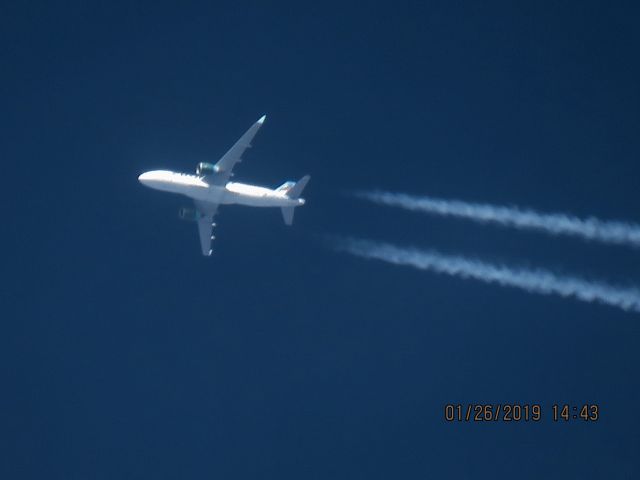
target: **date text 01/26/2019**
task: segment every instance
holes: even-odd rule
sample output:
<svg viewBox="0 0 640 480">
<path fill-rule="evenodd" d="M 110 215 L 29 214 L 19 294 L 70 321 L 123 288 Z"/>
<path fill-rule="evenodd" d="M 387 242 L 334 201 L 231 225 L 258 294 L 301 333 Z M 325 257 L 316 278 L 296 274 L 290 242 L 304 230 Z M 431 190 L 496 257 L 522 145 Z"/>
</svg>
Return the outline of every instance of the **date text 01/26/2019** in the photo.
<svg viewBox="0 0 640 480">
<path fill-rule="evenodd" d="M 445 404 L 444 409 L 444 420 L 449 422 L 537 422 L 545 418 L 549 418 L 556 422 L 582 421 L 589 422 L 594 422 L 600 419 L 600 410 L 598 404 L 585 403 L 576 405 L 566 404 L 555 404 L 551 406 L 550 410 L 545 412 L 541 404 Z"/>
</svg>

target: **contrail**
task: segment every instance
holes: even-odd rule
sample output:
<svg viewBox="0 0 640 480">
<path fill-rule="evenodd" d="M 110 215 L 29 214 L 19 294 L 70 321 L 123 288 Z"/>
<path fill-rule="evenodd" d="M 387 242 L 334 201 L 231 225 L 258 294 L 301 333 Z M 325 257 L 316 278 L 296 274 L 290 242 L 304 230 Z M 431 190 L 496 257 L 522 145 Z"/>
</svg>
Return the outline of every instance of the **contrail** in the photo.
<svg viewBox="0 0 640 480">
<path fill-rule="evenodd" d="M 414 196 L 403 194 L 379 191 L 355 192 L 357 197 L 379 204 L 403 208 L 409 210 L 467 219 L 482 223 L 491 223 L 519 229 L 536 230 L 555 235 L 563 235 L 579 237 L 584 239 L 606 243 L 640 247 L 640 224 L 620 221 L 606 221 L 591 217 L 584 219 L 561 213 L 540 213 L 532 210 L 515 207 L 501 206 L 466 202 L 458 200 L 446 200 L 423 196 Z"/>
<path fill-rule="evenodd" d="M 336 249 L 364 258 L 381 260 L 392 264 L 410 266 L 415 268 L 467 279 L 475 279 L 486 283 L 519 288 L 528 292 L 574 298 L 586 302 L 593 302 L 614 306 L 626 311 L 640 312 L 640 290 L 636 288 L 624 288 L 570 276 L 560 276 L 549 271 L 540 269 L 531 270 L 498 265 L 458 256 L 448 256 L 435 251 L 421 250 L 413 248 L 403 248 L 386 243 L 350 238 L 334 238 L 334 245 Z"/>
</svg>

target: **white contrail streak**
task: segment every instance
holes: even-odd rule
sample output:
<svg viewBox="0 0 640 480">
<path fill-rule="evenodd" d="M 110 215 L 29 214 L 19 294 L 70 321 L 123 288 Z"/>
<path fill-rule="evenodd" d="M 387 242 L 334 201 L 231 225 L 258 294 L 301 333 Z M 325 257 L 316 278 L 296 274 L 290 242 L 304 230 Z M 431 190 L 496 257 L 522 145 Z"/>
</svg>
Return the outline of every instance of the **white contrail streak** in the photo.
<svg viewBox="0 0 640 480">
<path fill-rule="evenodd" d="M 446 200 L 423 196 L 414 196 L 403 194 L 379 191 L 356 192 L 357 197 L 379 204 L 444 216 L 448 216 L 472 220 L 481 223 L 491 223 L 519 229 L 536 230 L 555 235 L 563 235 L 579 237 L 589 240 L 612 244 L 628 245 L 640 248 L 640 224 L 620 221 L 606 221 L 591 217 L 584 219 L 561 213 L 540 213 L 532 210 L 515 207 L 501 206 L 466 202 L 458 200 Z"/>
<path fill-rule="evenodd" d="M 474 279 L 487 283 L 519 288 L 528 292 L 574 298 L 586 302 L 594 302 L 609 305 L 628 311 L 640 312 L 640 290 L 636 288 L 624 288 L 570 276 L 560 276 L 546 270 L 539 269 L 531 270 L 498 265 L 458 256 L 450 256 L 431 251 L 398 247 L 391 244 L 351 238 L 340 238 L 335 241 L 335 248 L 363 258 L 381 260 L 392 264 L 410 266 L 415 268 L 467 279 Z"/>
</svg>

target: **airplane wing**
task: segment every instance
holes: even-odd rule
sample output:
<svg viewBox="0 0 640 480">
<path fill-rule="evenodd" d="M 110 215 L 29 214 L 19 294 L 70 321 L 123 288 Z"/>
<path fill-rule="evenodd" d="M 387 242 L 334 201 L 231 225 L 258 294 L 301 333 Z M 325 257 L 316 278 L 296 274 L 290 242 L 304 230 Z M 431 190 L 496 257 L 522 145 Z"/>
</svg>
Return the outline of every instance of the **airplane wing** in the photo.
<svg viewBox="0 0 640 480">
<path fill-rule="evenodd" d="M 194 202 L 198 211 L 204 215 L 203 217 L 198 220 L 198 229 L 202 253 L 205 256 L 210 256 L 212 253 L 211 245 L 212 241 L 215 237 L 213 236 L 212 231 L 214 226 L 213 219 L 216 214 L 218 208 L 218 204 L 200 201 L 195 200 Z"/>
<path fill-rule="evenodd" d="M 251 147 L 251 142 L 254 137 L 266 119 L 266 115 L 263 115 L 260 119 L 249 128 L 244 134 L 215 165 L 216 169 L 216 173 L 212 175 L 208 178 L 209 183 L 224 186 L 232 175 L 232 171 L 235 165 L 242 160 L 242 155 L 247 148 Z"/>
</svg>

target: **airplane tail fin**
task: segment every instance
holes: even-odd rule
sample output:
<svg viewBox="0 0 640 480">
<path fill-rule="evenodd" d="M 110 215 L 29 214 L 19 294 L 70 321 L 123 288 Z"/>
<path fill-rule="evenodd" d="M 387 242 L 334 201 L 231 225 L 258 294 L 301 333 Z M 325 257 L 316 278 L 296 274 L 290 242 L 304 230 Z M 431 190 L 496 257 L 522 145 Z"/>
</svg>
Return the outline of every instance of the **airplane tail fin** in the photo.
<svg viewBox="0 0 640 480">
<path fill-rule="evenodd" d="M 310 179 L 310 175 L 306 175 L 299 180 L 299 181 L 295 183 L 291 182 L 286 182 L 276 190 L 284 190 L 286 187 L 286 194 L 289 198 L 293 199 L 297 199 L 301 194 Z M 295 207 L 282 207 L 281 209 L 284 221 L 286 225 L 292 226 L 295 209 Z"/>
</svg>

